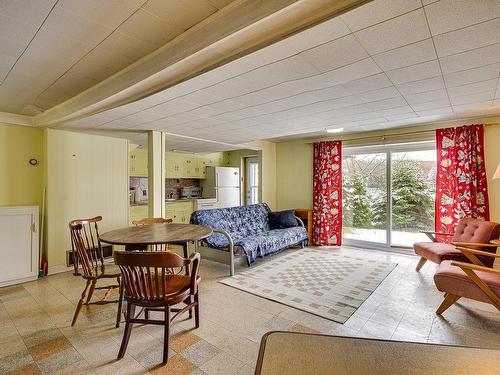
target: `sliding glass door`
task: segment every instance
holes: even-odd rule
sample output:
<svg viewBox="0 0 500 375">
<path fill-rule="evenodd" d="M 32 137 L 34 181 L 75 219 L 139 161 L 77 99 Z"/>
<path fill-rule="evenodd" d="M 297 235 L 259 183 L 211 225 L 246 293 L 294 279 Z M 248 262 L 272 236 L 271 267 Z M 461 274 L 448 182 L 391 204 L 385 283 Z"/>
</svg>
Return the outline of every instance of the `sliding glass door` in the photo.
<svg viewBox="0 0 500 375">
<path fill-rule="evenodd" d="M 411 247 L 414 242 L 425 240 L 426 236 L 421 231 L 434 229 L 434 208 L 436 155 L 433 143 L 419 143 L 399 145 L 344 150 L 343 171 L 343 235 L 345 243 L 379 248 L 400 247 Z"/>
</svg>

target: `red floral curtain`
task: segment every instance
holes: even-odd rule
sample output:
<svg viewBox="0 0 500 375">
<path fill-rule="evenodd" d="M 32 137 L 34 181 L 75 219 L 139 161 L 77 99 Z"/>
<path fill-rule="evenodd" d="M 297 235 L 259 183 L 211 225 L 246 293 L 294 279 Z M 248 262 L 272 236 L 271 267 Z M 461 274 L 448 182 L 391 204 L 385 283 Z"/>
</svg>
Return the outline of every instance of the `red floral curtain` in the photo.
<svg viewBox="0 0 500 375">
<path fill-rule="evenodd" d="M 461 218 L 466 217 L 482 218 L 489 221 L 487 181 L 484 160 L 484 138 L 483 125 L 470 125 L 454 128 L 436 129 L 437 153 L 436 202 L 435 221 L 435 229 L 439 232 L 453 233 L 456 225 Z"/>
<path fill-rule="evenodd" d="M 313 227 L 312 240 L 315 245 L 340 245 L 342 234 L 342 166 L 341 141 L 326 141 L 314 143 L 313 185 Z"/>
</svg>

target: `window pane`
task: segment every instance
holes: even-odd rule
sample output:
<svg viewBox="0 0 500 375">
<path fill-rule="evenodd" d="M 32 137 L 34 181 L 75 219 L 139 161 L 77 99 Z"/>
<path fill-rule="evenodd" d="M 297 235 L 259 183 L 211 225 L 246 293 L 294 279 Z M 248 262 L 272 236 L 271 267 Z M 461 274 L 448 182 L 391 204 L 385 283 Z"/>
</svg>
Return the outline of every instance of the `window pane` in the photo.
<svg viewBox="0 0 500 375">
<path fill-rule="evenodd" d="M 372 153 L 370 154 L 361 154 L 346 156 L 343 161 L 343 237 L 349 239 L 360 240 L 381 243 L 386 243 L 387 231 L 387 202 L 386 157 L 386 153 Z"/>
<path fill-rule="evenodd" d="M 426 150 L 422 151 L 400 152 L 391 154 L 392 223 L 391 241 L 394 246 L 412 246 L 414 242 L 426 241 L 427 237 L 421 231 L 434 230 L 434 207 L 435 191 L 436 157 L 435 150 Z"/>
</svg>

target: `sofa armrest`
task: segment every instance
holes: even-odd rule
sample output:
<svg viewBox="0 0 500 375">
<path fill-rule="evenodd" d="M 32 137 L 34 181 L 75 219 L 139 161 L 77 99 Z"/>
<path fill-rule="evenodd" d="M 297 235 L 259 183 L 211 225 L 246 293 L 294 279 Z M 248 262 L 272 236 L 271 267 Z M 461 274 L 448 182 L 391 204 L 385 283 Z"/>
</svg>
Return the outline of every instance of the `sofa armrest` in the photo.
<svg viewBox="0 0 500 375">
<path fill-rule="evenodd" d="M 297 216 L 295 216 L 296 219 L 299 225 L 299 226 L 304 227 L 305 227 L 304 223 L 301 218 L 300 218 Z"/>
<path fill-rule="evenodd" d="M 230 257 L 230 276 L 234 276 L 235 271 L 234 266 L 234 242 L 231 236 L 227 231 L 222 228 L 217 228 L 219 229 L 213 229 L 213 232 L 222 234 L 228 240 Z"/>
<path fill-rule="evenodd" d="M 500 254 L 486 252 L 484 251 L 471 249 L 466 247 L 456 246 L 456 249 L 461 251 L 474 265 L 480 266 L 484 266 L 483 262 L 476 256 L 478 255 L 485 256 L 489 257 L 500 258 Z"/>
</svg>

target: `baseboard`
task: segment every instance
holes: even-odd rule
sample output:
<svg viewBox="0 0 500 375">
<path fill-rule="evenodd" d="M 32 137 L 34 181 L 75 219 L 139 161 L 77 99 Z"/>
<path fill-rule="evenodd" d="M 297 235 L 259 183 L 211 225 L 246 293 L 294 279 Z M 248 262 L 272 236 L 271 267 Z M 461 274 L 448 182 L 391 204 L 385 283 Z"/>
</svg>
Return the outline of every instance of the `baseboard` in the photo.
<svg viewBox="0 0 500 375">
<path fill-rule="evenodd" d="M 51 275 L 70 271 L 74 271 L 74 267 L 73 266 L 59 265 L 55 265 L 53 266 L 49 266 L 48 269 L 48 275 Z M 108 258 L 104 260 L 104 264 L 114 263 L 114 262 L 113 258 Z"/>
</svg>

